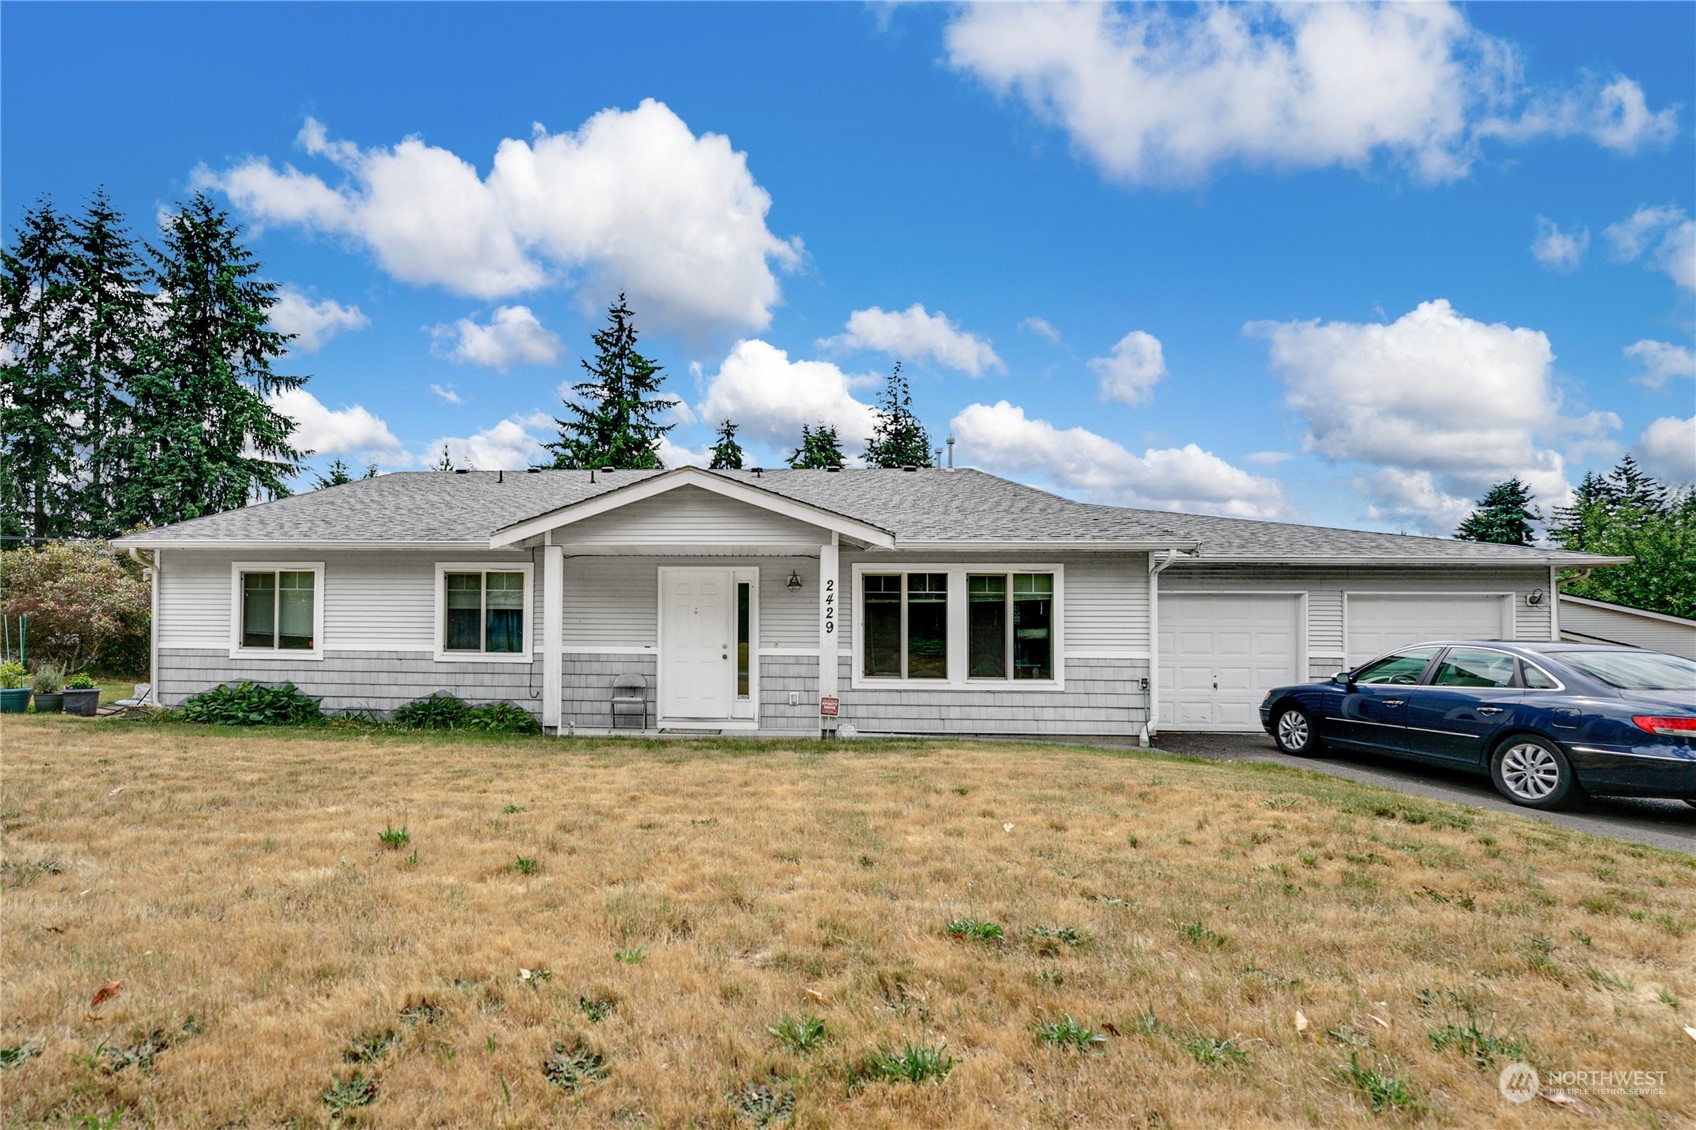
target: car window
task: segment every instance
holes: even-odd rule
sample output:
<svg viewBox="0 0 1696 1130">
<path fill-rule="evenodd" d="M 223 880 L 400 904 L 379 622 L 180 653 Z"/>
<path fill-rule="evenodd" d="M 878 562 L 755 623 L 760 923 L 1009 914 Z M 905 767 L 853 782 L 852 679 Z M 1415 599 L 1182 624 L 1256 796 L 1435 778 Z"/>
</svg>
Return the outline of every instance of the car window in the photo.
<svg viewBox="0 0 1696 1130">
<path fill-rule="evenodd" d="M 1557 685 L 1551 677 L 1535 665 L 1522 661 L 1522 668 L 1525 686 L 1534 689 L 1554 689 Z"/>
<path fill-rule="evenodd" d="M 1411 685 L 1417 684 L 1421 675 L 1431 659 L 1439 649 L 1434 648 L 1413 648 L 1384 657 L 1363 667 L 1355 673 L 1354 682 L 1361 684 Z"/>
<path fill-rule="evenodd" d="M 1557 658 L 1578 670 L 1617 688 L 1632 690 L 1696 690 L 1696 661 L 1661 653 L 1642 651 L 1620 652 L 1596 651 L 1592 652 L 1559 652 Z"/>
<path fill-rule="evenodd" d="M 1453 687 L 1506 687 L 1512 684 L 1515 673 L 1515 659 L 1511 655 L 1479 648 L 1456 647 L 1449 650 L 1438 665 L 1431 681 L 1433 685 Z"/>
</svg>

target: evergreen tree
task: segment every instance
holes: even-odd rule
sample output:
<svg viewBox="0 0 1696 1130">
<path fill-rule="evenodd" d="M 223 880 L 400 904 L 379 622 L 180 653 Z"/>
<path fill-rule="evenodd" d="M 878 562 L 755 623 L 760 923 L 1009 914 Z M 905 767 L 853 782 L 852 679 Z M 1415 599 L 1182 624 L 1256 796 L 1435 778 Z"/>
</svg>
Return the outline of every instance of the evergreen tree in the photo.
<svg viewBox="0 0 1696 1130">
<path fill-rule="evenodd" d="M 432 465 L 431 469 L 440 472 L 453 472 L 455 468 L 449 453 L 448 447 L 445 443 L 442 449 L 442 453 L 440 458 L 436 463 Z"/>
<path fill-rule="evenodd" d="M 1588 471 L 1575 491 L 1571 503 L 1553 508 L 1549 528 L 1550 534 L 1557 543 L 1566 549 L 1580 551 L 1590 548 L 1589 541 L 1618 496 L 1605 477 Z"/>
<path fill-rule="evenodd" d="M 1493 487 L 1478 504 L 1478 508 L 1464 521 L 1454 535 L 1457 539 L 1525 546 L 1532 544 L 1533 523 L 1541 520 L 1541 516 L 1532 506 L 1532 497 L 1527 486 L 1516 477 Z"/>
<path fill-rule="evenodd" d="M 709 470 L 739 470 L 743 468 L 745 454 L 735 438 L 739 426 L 727 418 L 720 424 L 717 432 L 709 466 Z"/>
<path fill-rule="evenodd" d="M 831 467 L 840 468 L 845 464 L 836 429 L 821 422 L 815 430 L 803 424 L 801 444 L 787 461 L 792 469 L 819 469 Z"/>
<path fill-rule="evenodd" d="M 4 277 L 0 282 L 0 352 L 5 356 L 0 388 L 0 482 L 5 504 L 3 533 L 9 537 L 43 539 L 72 535 L 71 502 L 77 469 L 75 421 L 81 411 L 75 379 L 67 360 L 75 283 L 71 267 L 73 236 L 70 225 L 45 196 L 25 211 L 11 247 L 3 252 Z"/>
<path fill-rule="evenodd" d="M 1591 553 L 1633 557 L 1631 563 L 1594 570 L 1588 577 L 1578 572 L 1562 576 L 1563 593 L 1689 618 L 1696 618 L 1696 488 L 1670 489 L 1642 471 L 1629 455 L 1605 477 L 1589 473 L 1577 489 L 1572 504 L 1557 509 L 1552 534 L 1563 548 Z"/>
<path fill-rule="evenodd" d="M 1658 512 L 1664 509 L 1667 497 L 1666 488 L 1651 476 L 1641 470 L 1633 456 L 1628 452 L 1608 475 L 1607 483 L 1617 504 L 1646 512 Z"/>
<path fill-rule="evenodd" d="M 286 479 L 298 473 L 302 453 L 289 443 L 295 422 L 269 406 L 268 395 L 302 386 L 306 378 L 273 373 L 270 362 L 284 354 L 288 337 L 267 326 L 278 286 L 258 279 L 259 264 L 238 239 L 241 229 L 199 192 L 168 219 L 161 249 L 152 249 L 157 325 L 132 381 L 129 425 L 118 439 L 116 457 L 125 473 L 115 492 L 119 525 L 159 525 L 244 506 L 250 499 L 288 495 Z"/>
<path fill-rule="evenodd" d="M 867 440 L 866 462 L 870 467 L 895 468 L 909 466 L 932 467 L 932 451 L 928 433 L 911 410 L 911 396 L 908 381 L 902 375 L 902 365 L 897 361 L 886 381 L 879 403 L 874 408 L 876 419 L 873 436 Z"/>
<path fill-rule="evenodd" d="M 346 463 L 339 458 L 332 461 L 327 468 L 328 474 L 317 474 L 314 489 L 319 489 L 351 483 L 355 480 Z M 367 480 L 377 477 L 378 469 L 375 464 L 368 464 L 360 479 Z"/>
<path fill-rule="evenodd" d="M 662 369 L 637 351 L 638 334 L 623 292 L 608 310 L 608 326 L 592 335 L 597 355 L 580 363 L 591 378 L 572 386 L 577 400 L 566 400 L 567 419 L 557 419 L 559 441 L 545 445 L 554 455 L 554 468 L 658 469 L 662 467 L 656 451 L 659 439 L 675 425 L 657 423 L 658 415 L 670 407 L 672 400 L 655 395 L 661 383 Z"/>
</svg>

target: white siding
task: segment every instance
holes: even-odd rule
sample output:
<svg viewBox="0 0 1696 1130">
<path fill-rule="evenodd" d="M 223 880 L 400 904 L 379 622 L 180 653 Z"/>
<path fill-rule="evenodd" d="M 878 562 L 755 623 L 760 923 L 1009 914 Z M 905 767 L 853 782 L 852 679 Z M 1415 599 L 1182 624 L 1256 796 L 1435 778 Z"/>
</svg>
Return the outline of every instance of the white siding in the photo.
<svg viewBox="0 0 1696 1130">
<path fill-rule="evenodd" d="M 564 574 L 564 647 L 571 652 L 657 648 L 658 567 L 687 567 L 693 560 L 686 557 L 571 556 L 568 548 Z M 757 600 L 760 648 L 817 648 L 818 560 L 796 557 L 745 558 L 713 556 L 695 562 L 717 568 L 758 568 L 760 580 Z M 802 590 L 792 593 L 786 584 L 792 570 L 802 578 Z"/>
<path fill-rule="evenodd" d="M 699 546 L 704 545 L 756 545 L 762 543 L 802 543 L 821 544 L 830 536 L 819 527 L 777 514 L 694 487 L 684 487 L 556 530 L 555 541 L 569 547 L 655 545 Z"/>
<path fill-rule="evenodd" d="M 1562 638 L 1573 641 L 1618 643 L 1696 659 L 1696 621 L 1643 615 L 1631 609 L 1597 606 L 1562 596 L 1559 612 Z"/>
</svg>

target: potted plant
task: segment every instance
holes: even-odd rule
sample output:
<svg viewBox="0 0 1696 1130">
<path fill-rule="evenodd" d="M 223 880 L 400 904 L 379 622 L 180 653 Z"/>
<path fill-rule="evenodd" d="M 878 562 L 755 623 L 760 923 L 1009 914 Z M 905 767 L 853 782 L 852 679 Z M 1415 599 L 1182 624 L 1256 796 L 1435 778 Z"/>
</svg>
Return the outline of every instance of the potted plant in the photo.
<svg viewBox="0 0 1696 1130">
<path fill-rule="evenodd" d="M 36 713 L 54 713 L 63 711 L 64 699 L 63 691 L 64 683 L 63 668 L 57 664 L 44 661 L 38 663 L 30 681 L 34 692 L 34 704 Z"/>
<path fill-rule="evenodd" d="M 66 682 L 63 697 L 65 713 L 81 716 L 93 716 L 98 708 L 101 692 L 99 684 L 86 672 L 79 672 Z"/>
<path fill-rule="evenodd" d="M 8 661 L 0 664 L 0 713 L 21 713 L 26 710 L 31 696 L 31 689 L 23 684 L 27 670 L 20 662 Z"/>
</svg>

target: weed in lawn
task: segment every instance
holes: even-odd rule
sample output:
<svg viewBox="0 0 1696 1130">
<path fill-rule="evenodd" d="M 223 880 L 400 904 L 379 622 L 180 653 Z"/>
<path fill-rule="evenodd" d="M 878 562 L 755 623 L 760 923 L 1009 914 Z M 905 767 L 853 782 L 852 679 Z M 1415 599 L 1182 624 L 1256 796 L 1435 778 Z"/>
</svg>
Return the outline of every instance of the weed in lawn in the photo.
<svg viewBox="0 0 1696 1130">
<path fill-rule="evenodd" d="M 907 1043 L 898 1051 L 891 1049 L 880 1049 L 860 1061 L 851 1071 L 850 1086 L 866 1082 L 907 1083 L 917 1086 L 932 1080 L 940 1081 L 946 1077 L 958 1061 L 946 1054 L 943 1047 L 932 1049 Z"/>
<path fill-rule="evenodd" d="M 1453 895 L 1446 894 L 1428 886 L 1422 885 L 1418 892 L 1421 896 L 1441 904 L 1453 904 L 1467 911 L 1474 911 L 1476 907 L 1474 896 L 1468 893 Z"/>
<path fill-rule="evenodd" d="M 1064 1048 L 1101 1051 L 1107 1039 L 1102 1032 L 1083 1025 L 1069 1015 L 1058 1021 L 1037 1026 L 1035 1033 L 1038 1042 Z"/>
<path fill-rule="evenodd" d="M 1003 927 L 992 921 L 981 920 L 971 917 L 956 917 L 948 922 L 945 927 L 945 934 L 956 940 L 970 940 L 992 945 L 1001 943 L 1006 936 Z"/>
<path fill-rule="evenodd" d="M 552 970 L 543 967 L 535 968 L 520 968 L 517 976 L 519 981 L 534 988 L 540 988 L 541 984 L 551 980 Z"/>
<path fill-rule="evenodd" d="M 436 1023 L 442 1017 L 442 1009 L 432 1001 L 426 999 L 409 1003 L 400 1010 L 398 1014 L 403 1021 L 412 1025 Z"/>
<path fill-rule="evenodd" d="M 1326 1031 L 1326 1035 L 1338 1043 L 1358 1047 L 1369 1047 L 1373 1043 L 1370 1034 L 1357 1031 L 1353 1026 L 1347 1023 L 1342 1023 Z"/>
<path fill-rule="evenodd" d="M 526 807 L 513 803 L 509 803 L 501 810 L 503 814 L 507 815 L 520 814 L 526 812 Z"/>
<path fill-rule="evenodd" d="M 1210 945 L 1216 947 L 1223 947 L 1227 941 L 1225 937 L 1208 928 L 1200 920 L 1191 922 L 1181 922 L 1177 924 L 1180 931 L 1191 944 L 1199 946 Z"/>
<path fill-rule="evenodd" d="M 644 961 L 647 955 L 647 947 L 643 945 L 630 948 L 615 950 L 615 958 L 619 963 L 631 965 L 639 965 Z"/>
<path fill-rule="evenodd" d="M 794 1111 L 795 1093 L 788 1089 L 778 1089 L 769 1084 L 754 1084 L 750 1083 L 731 1093 L 728 1098 L 732 1106 L 756 1127 L 763 1127 L 791 1118 Z"/>
<path fill-rule="evenodd" d="M 1583 973 L 1594 983 L 1601 987 L 1619 991 L 1630 992 L 1635 990 L 1635 985 L 1630 980 L 1618 977 L 1590 964 L 1585 964 L 1582 968 Z"/>
<path fill-rule="evenodd" d="M 1659 1000 L 1668 1007 L 1677 1010 L 1680 1003 L 1679 998 L 1669 989 L 1663 987 L 1658 989 L 1657 995 Z"/>
<path fill-rule="evenodd" d="M 341 1118 L 353 1110 L 370 1105 L 378 1096 L 375 1082 L 357 1071 L 349 1079 L 342 1081 L 333 1079 L 330 1087 L 323 1092 L 323 1102 L 330 1112 L 333 1120 Z"/>
<path fill-rule="evenodd" d="M 1058 953 L 1064 948 L 1075 948 L 1085 946 L 1090 939 L 1086 932 L 1072 927 L 1063 926 L 1055 927 L 1040 925 L 1027 930 L 1027 942 L 1031 949 L 1040 955 L 1052 956 Z"/>
<path fill-rule="evenodd" d="M 540 863 L 534 858 L 518 856 L 510 866 L 517 873 L 528 876 L 532 876 L 540 872 Z"/>
<path fill-rule="evenodd" d="M 609 999 L 580 996 L 578 1004 L 580 1009 L 584 1015 L 591 1023 L 598 1024 L 608 1016 L 615 1009 L 615 1002 Z"/>
<path fill-rule="evenodd" d="M 384 830 L 378 834 L 379 842 L 385 848 L 391 850 L 398 850 L 409 843 L 410 837 L 407 827 L 403 826 L 398 829 L 386 824 Z"/>
<path fill-rule="evenodd" d="M 1143 1036 L 1152 1036 L 1159 1035 L 1165 1032 L 1166 1028 L 1158 1019 L 1152 1006 L 1138 1014 L 1127 1027 L 1132 1034 Z"/>
<path fill-rule="evenodd" d="M 578 1042 L 569 1046 L 563 1043 L 554 1043 L 552 1055 L 542 1061 L 542 1070 L 548 1081 L 569 1092 L 575 1092 L 590 1084 L 601 1082 L 608 1074 L 604 1056 Z"/>
<path fill-rule="evenodd" d="M 19 888 L 27 886 L 43 875 L 57 875 L 63 873 L 64 865 L 58 859 L 42 859 L 29 862 L 20 862 L 10 861 L 0 862 L 0 887 L 9 888 Z"/>
<path fill-rule="evenodd" d="M 767 1026 L 766 1030 L 784 1048 L 794 1053 L 804 1055 L 810 1054 L 828 1042 L 829 1034 L 826 1024 L 822 1019 L 803 1010 L 798 1016 L 784 1015 L 776 1025 Z"/>
<path fill-rule="evenodd" d="M 1319 856 L 1315 852 L 1306 850 L 1298 851 L 1298 859 L 1303 866 L 1311 869 L 1317 867 Z"/>
<path fill-rule="evenodd" d="M 27 1040 L 15 1045 L 0 1048 L 0 1072 L 16 1067 L 41 1054 L 41 1045 Z"/>
<path fill-rule="evenodd" d="M 1210 1068 L 1233 1067 L 1247 1064 L 1249 1056 L 1241 1041 L 1233 1037 L 1217 1039 L 1198 1034 L 1188 1039 L 1179 1041 L 1182 1047 L 1201 1064 Z"/>
<path fill-rule="evenodd" d="M 344 1061 L 350 1063 L 376 1063 L 386 1057 L 390 1047 L 397 1039 L 397 1034 L 391 1029 L 380 1032 L 364 1033 L 351 1038 L 349 1047 L 343 1054 Z"/>
<path fill-rule="evenodd" d="M 1051 968 L 1045 968 L 1034 972 L 1031 979 L 1035 984 L 1058 988 L 1064 985 L 1065 979 L 1062 970 Z"/>
<path fill-rule="evenodd" d="M 106 1070 L 115 1073 L 134 1065 L 142 1074 L 151 1070 L 155 1057 L 171 1047 L 171 1039 L 163 1029 L 155 1029 L 133 1045 L 116 1046 L 103 1042 L 96 1048 L 93 1058 L 97 1062 L 102 1061 Z"/>
<path fill-rule="evenodd" d="M 1451 1050 L 1464 1054 L 1480 1071 L 1489 1068 L 1499 1061 L 1526 1060 L 1531 1052 L 1530 1045 L 1521 1037 L 1498 1034 L 1495 1030 L 1495 1017 L 1490 1017 L 1485 1026 L 1481 1028 L 1472 1005 L 1466 1004 L 1463 1015 L 1428 1033 L 1432 1046 L 1439 1051 Z"/>
<path fill-rule="evenodd" d="M 126 1112 L 125 1108 L 120 1107 L 102 1115 L 88 1114 L 82 1116 L 77 1124 L 81 1130 L 115 1130 L 120 1124 Z"/>
<path fill-rule="evenodd" d="M 1358 1053 L 1351 1053 L 1348 1063 L 1339 1065 L 1339 1071 L 1346 1082 L 1366 1099 L 1374 1112 L 1408 1110 L 1417 1106 L 1417 1100 L 1408 1084 L 1401 1080 L 1374 1069 L 1361 1067 L 1358 1062 Z"/>
</svg>

